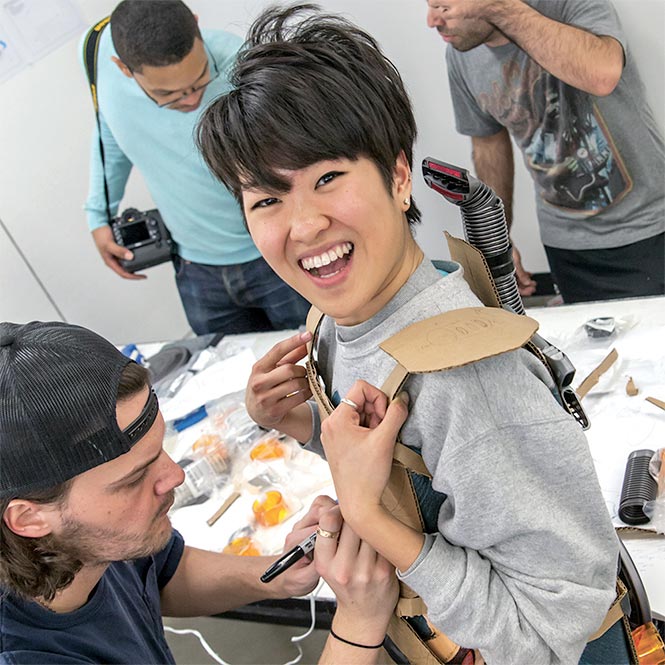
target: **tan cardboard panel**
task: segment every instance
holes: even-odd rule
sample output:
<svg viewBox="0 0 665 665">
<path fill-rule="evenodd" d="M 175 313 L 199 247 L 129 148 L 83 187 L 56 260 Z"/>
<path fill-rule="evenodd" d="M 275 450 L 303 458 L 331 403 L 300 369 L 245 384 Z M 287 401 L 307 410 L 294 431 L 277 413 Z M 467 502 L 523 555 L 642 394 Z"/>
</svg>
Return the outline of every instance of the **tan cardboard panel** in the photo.
<svg viewBox="0 0 665 665">
<path fill-rule="evenodd" d="M 501 308 L 499 295 L 491 275 L 490 270 L 484 257 L 479 250 L 463 240 L 444 232 L 452 259 L 462 265 L 464 269 L 464 277 L 473 292 L 486 306 Z"/>
<path fill-rule="evenodd" d="M 603 360 L 599 364 L 582 382 L 576 390 L 577 394 L 580 399 L 587 395 L 590 390 L 597 384 L 600 378 L 614 363 L 618 358 L 618 353 L 614 347 L 611 350 Z"/>
<path fill-rule="evenodd" d="M 529 317 L 513 314 L 501 309 L 490 307 L 478 307 L 453 310 L 411 325 L 379 345 L 410 372 L 432 372 L 459 366 L 518 348 L 527 342 L 538 328 L 538 323 Z"/>
</svg>

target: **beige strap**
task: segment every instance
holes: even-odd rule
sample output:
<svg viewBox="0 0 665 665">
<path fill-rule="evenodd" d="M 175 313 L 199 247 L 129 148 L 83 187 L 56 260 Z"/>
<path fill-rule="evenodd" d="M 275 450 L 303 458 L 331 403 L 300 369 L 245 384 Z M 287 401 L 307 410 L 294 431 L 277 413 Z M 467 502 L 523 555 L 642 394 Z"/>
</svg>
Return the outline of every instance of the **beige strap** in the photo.
<svg viewBox="0 0 665 665">
<path fill-rule="evenodd" d="M 407 469 L 401 465 L 393 463 L 389 480 L 382 496 L 381 501 L 387 511 L 403 523 L 419 532 L 423 532 L 423 519 L 414 489 Z"/>
<path fill-rule="evenodd" d="M 395 398 L 408 377 L 409 373 L 401 364 L 397 363 L 395 367 L 390 374 L 381 387 L 382 392 L 391 400 Z"/>
<path fill-rule="evenodd" d="M 538 324 L 534 319 L 496 308 L 479 306 L 451 310 L 411 324 L 380 344 L 381 348 L 411 373 L 430 373 L 461 366 L 522 347 L 538 329 Z"/>
<path fill-rule="evenodd" d="M 617 594 L 615 599 L 608 611 L 600 627 L 592 636 L 588 638 L 588 642 L 594 641 L 604 635 L 606 631 L 624 616 L 624 612 L 621 603 L 627 593 L 627 589 L 621 580 L 617 578 Z"/>
<path fill-rule="evenodd" d="M 306 330 L 313 335 L 315 334 L 319 324 L 325 314 L 315 307 L 311 306 L 306 319 Z"/>
<path fill-rule="evenodd" d="M 316 371 L 312 362 L 307 360 L 305 367 L 306 369 L 306 374 L 310 389 L 315 400 L 319 408 L 319 413 L 322 421 L 331 414 L 334 408 L 327 396 L 320 385 Z"/>
<path fill-rule="evenodd" d="M 422 640 L 418 636 L 413 629 L 404 619 L 393 613 L 387 631 L 388 635 L 408 660 L 411 665 L 439 665 L 447 661 L 437 658 Z"/>
<path fill-rule="evenodd" d="M 425 465 L 422 456 L 400 442 L 397 442 L 393 454 L 394 461 L 412 471 L 418 474 L 431 478 L 431 474 Z"/>
<path fill-rule="evenodd" d="M 396 607 L 396 613 L 400 616 L 412 617 L 413 616 L 423 616 L 427 614 L 427 608 L 423 600 L 418 596 L 415 597 L 399 598 Z"/>
</svg>

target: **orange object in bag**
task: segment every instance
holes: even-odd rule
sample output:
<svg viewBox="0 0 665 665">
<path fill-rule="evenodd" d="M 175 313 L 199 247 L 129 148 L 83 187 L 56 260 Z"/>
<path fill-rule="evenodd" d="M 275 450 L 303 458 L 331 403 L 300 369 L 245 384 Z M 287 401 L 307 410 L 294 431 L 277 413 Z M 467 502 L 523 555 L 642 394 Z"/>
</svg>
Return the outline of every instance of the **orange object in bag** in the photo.
<svg viewBox="0 0 665 665">
<path fill-rule="evenodd" d="M 632 631 L 633 640 L 638 658 L 639 665 L 665 665 L 665 645 L 653 622 L 649 622 L 639 626 Z"/>
</svg>

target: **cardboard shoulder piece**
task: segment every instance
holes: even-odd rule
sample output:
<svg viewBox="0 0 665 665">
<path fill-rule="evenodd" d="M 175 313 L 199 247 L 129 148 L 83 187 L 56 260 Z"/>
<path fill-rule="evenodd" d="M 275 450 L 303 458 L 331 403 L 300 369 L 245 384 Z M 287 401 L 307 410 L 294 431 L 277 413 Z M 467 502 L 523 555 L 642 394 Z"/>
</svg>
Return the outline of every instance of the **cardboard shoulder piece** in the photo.
<svg viewBox="0 0 665 665">
<path fill-rule="evenodd" d="M 499 295 L 484 257 L 479 251 L 464 241 L 446 234 L 452 258 L 463 266 L 465 279 L 475 294 L 485 306 L 452 310 L 431 318 L 414 323 L 380 344 L 380 348 L 396 360 L 396 366 L 380 388 L 390 398 L 394 397 L 410 373 L 436 372 L 461 366 L 527 345 L 538 328 L 538 323 L 529 317 L 513 314 L 501 308 Z M 429 622 L 425 602 L 411 589 L 400 581 L 400 596 L 387 632 L 393 642 L 412 665 L 438 665 L 455 661 L 482 665 L 484 661 L 479 651 L 459 646 Z M 405 524 L 419 531 L 424 531 L 424 524 L 411 473 L 432 478 L 419 453 L 398 441 L 395 446 L 390 478 L 381 500 L 390 513 Z M 334 407 L 321 385 L 313 355 L 317 329 L 323 317 L 323 313 L 312 306 L 307 318 L 307 330 L 313 334 L 313 340 L 308 343 L 307 378 L 322 419 L 331 414 Z M 409 622 L 410 617 L 420 617 L 429 626 L 430 636 L 426 641 L 417 633 Z M 598 634 L 605 631 L 616 619 L 609 614 Z"/>
<path fill-rule="evenodd" d="M 412 324 L 380 344 L 380 348 L 392 357 L 410 373 L 436 372 L 461 366 L 522 347 L 538 329 L 538 323 L 529 317 L 515 314 L 493 307 L 474 307 L 453 310 Z"/>
</svg>

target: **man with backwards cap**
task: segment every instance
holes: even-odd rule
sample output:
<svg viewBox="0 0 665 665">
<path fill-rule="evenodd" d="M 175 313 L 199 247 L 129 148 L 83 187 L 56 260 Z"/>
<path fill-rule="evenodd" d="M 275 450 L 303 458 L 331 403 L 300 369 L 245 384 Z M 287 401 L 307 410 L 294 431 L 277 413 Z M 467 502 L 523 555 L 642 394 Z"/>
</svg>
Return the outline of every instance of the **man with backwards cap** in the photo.
<svg viewBox="0 0 665 665">
<path fill-rule="evenodd" d="M 320 663 L 375 663 L 396 596 L 396 584 L 392 568 L 346 526 L 331 499 L 320 496 L 285 541 L 289 549 L 320 525 L 314 563 L 304 559 L 266 586 L 258 578 L 272 561 L 271 557 L 237 557 L 187 547 L 167 518 L 176 486 L 183 482 L 183 471 L 162 449 L 164 422 L 144 368 L 122 355 L 112 344 L 85 328 L 61 323 L 34 322 L 23 325 L 0 322 L 0 598 L 0 663 L 174 663 L 165 639 L 161 616 L 190 616 L 214 614 L 267 597 L 278 598 L 304 594 L 313 588 L 320 572 L 337 594 L 338 609 L 333 626 L 350 641 L 328 638 Z"/>
</svg>

